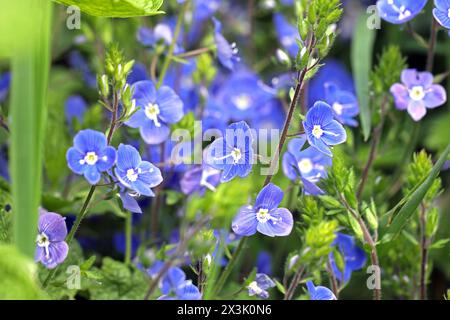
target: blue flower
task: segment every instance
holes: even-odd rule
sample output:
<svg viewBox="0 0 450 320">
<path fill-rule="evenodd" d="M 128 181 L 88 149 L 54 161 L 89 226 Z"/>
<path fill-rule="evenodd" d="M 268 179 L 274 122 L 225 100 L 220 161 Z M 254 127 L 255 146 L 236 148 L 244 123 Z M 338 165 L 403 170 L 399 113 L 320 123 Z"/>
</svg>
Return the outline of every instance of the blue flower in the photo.
<svg viewBox="0 0 450 320">
<path fill-rule="evenodd" d="M 132 68 L 132 69 L 127 78 L 127 83 L 131 85 L 139 81 L 149 80 L 149 77 L 147 73 L 147 69 L 146 69 L 145 65 L 139 62 L 135 62 Z"/>
<path fill-rule="evenodd" d="M 450 1 L 448 0 L 436 0 L 434 1 L 435 7 L 433 10 L 433 15 L 440 25 L 447 29 L 450 29 Z M 449 34 L 450 36 L 450 32 L 449 30 Z"/>
<path fill-rule="evenodd" d="M 40 213 L 38 225 L 38 233 L 36 241 L 35 261 L 40 262 L 48 268 L 53 269 L 59 264 L 63 263 L 67 256 L 69 248 L 65 240 L 67 233 L 67 229 L 64 217 L 56 213 L 48 212 L 40 208 Z"/>
<path fill-rule="evenodd" d="M 184 112 L 186 113 L 195 109 L 199 102 L 199 98 L 198 87 L 194 82 L 193 78 L 193 74 L 197 68 L 197 64 L 195 59 L 189 59 L 185 63 L 181 64 L 177 64 L 170 68 L 165 76 L 163 84 L 167 86 L 172 88 L 178 94 L 180 98 L 183 102 L 184 108 Z"/>
<path fill-rule="evenodd" d="M 255 296 L 255 295 L 263 299 L 265 299 L 269 298 L 269 294 L 266 290 L 275 286 L 275 282 L 271 279 L 265 274 L 261 273 L 257 273 L 256 276 L 255 280 L 248 285 L 248 292 L 249 296 Z"/>
<path fill-rule="evenodd" d="M 149 144 L 158 144 L 164 141 L 169 137 L 170 131 L 169 124 L 176 123 L 181 120 L 184 115 L 183 108 L 183 103 L 173 90 L 167 86 L 163 86 L 157 90 L 151 81 L 140 81 L 133 84 L 134 91 L 132 99 L 135 101 L 135 106 L 139 108 L 130 118 L 125 124 L 133 128 L 140 128 L 141 135 L 144 141 Z"/>
<path fill-rule="evenodd" d="M 217 56 L 220 63 L 226 68 L 230 70 L 233 70 L 236 63 L 240 61 L 240 58 L 236 55 L 238 54 L 238 50 L 235 43 L 230 44 L 221 33 L 221 25 L 220 21 L 213 17 L 212 19 L 214 24 L 214 37 L 217 49 Z"/>
<path fill-rule="evenodd" d="M 340 270 L 335 261 L 334 257 L 334 253 L 332 251 L 329 255 L 330 260 L 333 271 L 336 277 L 342 284 L 348 282 L 350 279 L 352 272 L 361 269 L 365 265 L 366 261 L 366 256 L 364 250 L 358 247 L 355 242 L 354 237 L 344 234 L 340 233 L 336 233 L 336 238 L 331 246 L 337 246 L 342 257 L 344 261 L 344 270 Z"/>
<path fill-rule="evenodd" d="M 291 212 L 285 208 L 278 208 L 278 206 L 281 202 L 284 194 L 282 190 L 277 186 L 271 183 L 270 183 L 261 190 L 256 199 L 254 206 L 246 206 L 242 207 L 237 215 L 233 220 L 232 224 L 232 228 L 235 233 L 242 236 L 250 236 L 254 234 L 258 231 L 261 233 L 271 237 L 278 236 L 286 236 L 291 233 L 293 226 L 293 218 Z"/>
<path fill-rule="evenodd" d="M 428 109 L 436 108 L 444 104 L 447 99 L 447 95 L 443 86 L 433 83 L 433 75 L 428 72 L 419 72 L 414 69 L 404 69 L 401 75 L 401 79 L 402 83 L 393 84 L 390 90 L 394 97 L 396 108 L 400 110 L 404 110 L 406 109 L 414 121 L 420 121 L 426 114 Z"/>
<path fill-rule="evenodd" d="M 257 113 L 253 116 L 252 121 L 252 126 L 255 130 L 264 129 L 268 130 L 272 129 L 276 129 L 281 130 L 283 126 L 285 119 L 285 112 L 283 108 L 282 103 L 277 99 L 271 99 L 264 104 L 260 106 Z"/>
<path fill-rule="evenodd" d="M 287 21 L 283 15 L 279 13 L 275 13 L 273 16 L 273 21 L 278 38 L 279 41 L 284 49 L 288 52 L 291 57 L 296 57 L 299 50 L 300 46 L 298 42 L 300 40 L 299 37 L 298 29 Z"/>
<path fill-rule="evenodd" d="M 303 126 L 306 133 L 309 144 L 325 154 L 332 157 L 330 146 L 336 145 L 345 142 L 347 138 L 346 131 L 340 123 L 333 119 L 334 114 L 332 108 L 324 102 L 318 100 L 314 105 L 307 113 L 305 122 L 303 120 Z"/>
<path fill-rule="evenodd" d="M 198 288 L 194 285 L 193 285 L 191 280 L 186 280 L 186 275 L 182 269 L 178 267 L 171 267 L 163 278 L 160 284 L 161 292 L 164 295 L 157 299 L 162 300 L 201 300 L 202 296 Z M 157 275 L 160 272 L 164 265 L 164 262 L 158 261 L 148 270 L 148 274 L 153 277 Z"/>
<path fill-rule="evenodd" d="M 74 138 L 74 147 L 69 148 L 66 155 L 67 162 L 70 169 L 77 174 L 83 175 L 89 183 L 93 185 L 98 183 L 101 177 L 101 173 L 106 171 L 112 167 L 116 160 L 116 152 L 114 148 L 107 145 L 107 140 L 104 134 L 100 132 L 88 129 L 79 132 Z"/>
<path fill-rule="evenodd" d="M 273 274 L 272 273 L 272 257 L 270 253 L 266 251 L 261 251 L 258 255 L 256 265 L 258 274 L 259 273 L 263 273 L 269 275 Z"/>
<path fill-rule="evenodd" d="M 217 170 L 209 166 L 205 165 L 206 166 L 195 166 L 191 169 L 185 172 L 180 182 L 180 186 L 183 193 L 187 195 L 192 194 L 196 192 L 200 195 L 204 195 L 207 188 L 212 191 L 216 191 L 216 187 L 219 183 L 220 179 L 220 171 Z"/>
<path fill-rule="evenodd" d="M 6 98 L 8 94 L 10 85 L 11 77 L 11 76 L 10 72 L 7 72 L 0 75 L 0 103 L 4 101 Z"/>
<path fill-rule="evenodd" d="M 92 72 L 87 61 L 85 59 L 81 54 L 80 52 L 76 51 L 72 51 L 69 55 L 69 65 L 74 69 L 80 72 L 83 76 L 84 80 L 89 87 L 92 88 L 96 88 L 97 86 L 97 79 L 95 73 Z"/>
<path fill-rule="evenodd" d="M 249 127 L 246 122 L 242 121 L 230 125 L 227 129 L 224 137 L 216 139 L 205 151 L 205 162 L 214 168 L 222 171 L 221 182 L 227 182 L 238 176 L 242 178 L 246 177 L 251 171 L 253 163 L 253 137 Z"/>
<path fill-rule="evenodd" d="M 309 147 L 303 150 L 302 149 L 306 141 L 306 137 L 303 134 L 301 137 L 293 139 L 289 142 L 287 151 L 283 157 L 282 164 L 283 172 L 290 180 L 295 181 L 300 178 L 303 183 L 306 194 L 316 195 L 324 193 L 316 184 L 319 180 L 327 176 L 327 168 L 331 166 L 332 162 L 332 158 L 313 147 Z"/>
<path fill-rule="evenodd" d="M 377 3 L 377 7 L 381 18 L 391 23 L 396 24 L 401 24 L 411 20 L 421 12 L 425 6 L 428 0 L 379 0 Z"/>
<path fill-rule="evenodd" d="M 72 95 L 67 98 L 65 102 L 65 109 L 66 119 L 69 125 L 72 124 L 72 120 L 75 118 L 77 119 L 79 123 L 82 123 L 84 114 L 87 108 L 87 104 L 85 100 L 79 95 Z"/>
<path fill-rule="evenodd" d="M 358 126 L 358 122 L 353 118 L 359 114 L 359 109 L 358 102 L 356 97 L 351 91 L 341 90 L 338 86 L 331 82 L 325 84 L 326 93 L 326 97 L 325 101 L 332 107 L 335 117 L 340 123 L 354 127 Z"/>
<path fill-rule="evenodd" d="M 311 300 L 337 300 L 334 294 L 331 290 L 327 288 L 322 286 L 318 286 L 316 287 L 312 281 L 308 281 L 306 284 L 310 297 Z"/>
<path fill-rule="evenodd" d="M 129 145 L 120 144 L 118 148 L 117 157 L 117 162 L 115 171 L 115 175 L 123 185 L 141 195 L 150 196 L 155 196 L 151 188 L 152 188 L 160 184 L 163 180 L 160 170 L 148 161 L 142 161 L 138 151 L 133 146 Z"/>
<path fill-rule="evenodd" d="M 203 112 L 202 127 L 203 132 L 207 131 L 208 129 L 217 130 L 224 132 L 230 119 L 229 110 L 226 108 L 218 101 L 212 97 L 209 97 L 207 101 Z"/>
</svg>

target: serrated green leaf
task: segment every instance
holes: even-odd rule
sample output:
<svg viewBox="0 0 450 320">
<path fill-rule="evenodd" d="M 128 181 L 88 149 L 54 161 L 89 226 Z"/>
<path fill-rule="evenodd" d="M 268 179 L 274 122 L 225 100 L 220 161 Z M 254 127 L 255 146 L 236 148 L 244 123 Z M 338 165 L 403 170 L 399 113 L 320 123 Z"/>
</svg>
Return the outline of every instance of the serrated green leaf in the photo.
<svg viewBox="0 0 450 320">
<path fill-rule="evenodd" d="M 122 18 L 142 16 L 150 16 L 165 13 L 159 10 L 163 4 L 163 0 L 89 0 L 53 0 L 59 3 L 68 6 L 78 6 L 82 12 L 86 13 L 93 16 Z"/>
</svg>

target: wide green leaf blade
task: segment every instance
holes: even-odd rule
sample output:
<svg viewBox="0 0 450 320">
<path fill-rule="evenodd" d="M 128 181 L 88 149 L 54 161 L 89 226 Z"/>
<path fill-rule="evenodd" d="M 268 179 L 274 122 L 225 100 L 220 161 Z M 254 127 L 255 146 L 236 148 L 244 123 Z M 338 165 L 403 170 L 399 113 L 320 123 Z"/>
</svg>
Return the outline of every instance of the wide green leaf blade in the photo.
<svg viewBox="0 0 450 320">
<path fill-rule="evenodd" d="M 159 10 L 163 3 L 163 0 L 54 0 L 58 3 L 70 6 L 77 6 L 83 12 L 93 16 L 123 18 L 141 16 L 149 16 L 163 13 L 164 12 Z"/>
<path fill-rule="evenodd" d="M 392 239 L 398 235 L 402 231 L 406 224 L 412 216 L 424 198 L 429 189 L 432 185 L 434 181 L 438 176 L 443 166 L 447 159 L 450 152 L 450 143 L 444 151 L 436 163 L 428 176 L 424 181 L 413 193 L 406 203 L 402 207 L 397 214 L 390 225 L 383 230 L 381 232 L 383 240 L 387 240 Z"/>
<path fill-rule="evenodd" d="M 360 116 L 361 126 L 363 133 L 364 140 L 367 141 L 370 136 L 371 128 L 371 124 L 370 95 L 369 81 L 370 83 L 370 75 L 372 67 L 372 56 L 374 43 L 377 31 L 368 29 L 367 25 L 368 17 L 366 14 L 361 14 L 358 18 L 357 23 L 353 30 L 355 30 L 351 47 L 351 54 L 352 68 L 358 99 L 360 111 Z"/>
</svg>

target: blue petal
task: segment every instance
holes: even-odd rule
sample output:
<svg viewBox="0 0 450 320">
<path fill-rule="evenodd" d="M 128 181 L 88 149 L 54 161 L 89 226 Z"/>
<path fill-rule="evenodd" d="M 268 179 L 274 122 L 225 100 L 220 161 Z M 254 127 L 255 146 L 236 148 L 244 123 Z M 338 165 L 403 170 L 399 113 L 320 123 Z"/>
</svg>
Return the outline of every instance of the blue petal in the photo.
<svg viewBox="0 0 450 320">
<path fill-rule="evenodd" d="M 226 144 L 224 138 L 218 138 L 212 142 L 207 148 L 205 151 L 205 163 L 206 163 L 216 169 L 220 170 L 224 170 L 225 166 L 227 163 L 227 159 L 222 159 L 226 154 L 227 149 Z"/>
<path fill-rule="evenodd" d="M 101 172 L 103 172 L 109 170 L 115 164 L 116 160 L 116 150 L 112 147 L 108 146 L 101 152 L 98 155 L 99 158 L 97 164 L 96 162 L 97 169 Z"/>
<path fill-rule="evenodd" d="M 309 179 L 302 178 L 301 180 L 303 184 L 305 194 L 307 195 L 311 195 L 315 196 L 318 195 L 322 195 L 326 193 L 321 189 L 314 183 L 308 180 Z"/>
<path fill-rule="evenodd" d="M 84 176 L 88 182 L 92 185 L 94 185 L 98 183 L 100 181 L 101 175 L 96 166 L 92 165 L 86 165 L 84 171 Z"/>
<path fill-rule="evenodd" d="M 181 285 L 177 287 L 176 292 L 177 297 L 181 300 L 200 300 L 202 296 L 198 288 L 189 281 L 187 281 Z"/>
<path fill-rule="evenodd" d="M 69 148 L 66 154 L 66 158 L 68 165 L 71 170 L 77 174 L 83 174 L 84 170 L 84 165 L 80 164 L 80 160 L 84 160 L 84 154 L 80 153 L 76 148 L 72 147 L 70 148 Z"/>
<path fill-rule="evenodd" d="M 85 154 L 88 152 L 96 152 L 97 154 L 101 151 L 105 149 L 107 145 L 107 141 L 106 137 L 103 133 L 89 129 L 78 132 L 74 139 L 74 146 L 77 150 L 83 154 Z"/>
<path fill-rule="evenodd" d="M 271 210 L 277 208 L 281 202 L 283 198 L 284 194 L 282 190 L 277 186 L 272 183 L 270 183 L 262 189 L 259 193 L 256 199 L 255 204 L 255 211 L 257 211 L 262 208 L 262 209 L 266 209 Z"/>
<path fill-rule="evenodd" d="M 243 236 L 250 236 L 256 233 L 257 227 L 257 221 L 256 214 L 254 210 L 251 206 L 245 206 L 240 208 L 239 213 L 234 217 L 232 224 L 232 228 L 234 232 L 238 235 Z"/>
<path fill-rule="evenodd" d="M 138 179 L 139 180 L 133 181 L 135 182 L 130 182 L 130 185 L 133 190 L 137 192 L 141 195 L 152 197 L 154 197 L 155 196 L 153 192 L 147 184 L 142 181 Z"/>
<path fill-rule="evenodd" d="M 117 159 L 117 167 L 120 169 L 125 171 L 129 169 L 136 169 L 142 161 L 139 152 L 133 146 L 129 145 L 120 144 L 118 148 Z"/>
<path fill-rule="evenodd" d="M 157 96 L 156 101 L 159 107 L 160 111 L 160 117 L 164 122 L 169 123 L 177 123 L 182 119 L 184 115 L 183 106 L 183 102 L 179 97 L 171 88 L 167 86 L 162 86 L 157 92 Z"/>
<path fill-rule="evenodd" d="M 142 45 L 147 46 L 151 46 L 155 43 L 155 39 L 153 33 L 154 32 L 150 29 L 145 27 L 140 27 L 138 30 L 137 35 L 137 39 Z"/>
<path fill-rule="evenodd" d="M 427 0 L 416 0 L 412 1 L 408 0 L 381 0 L 377 2 L 377 7 L 380 14 L 380 17 L 389 22 L 395 24 L 401 24 L 411 20 L 425 7 Z M 404 8 L 403 12 L 398 11 L 400 8 Z M 408 14 L 405 13 L 408 12 Z"/>
<path fill-rule="evenodd" d="M 283 157 L 282 162 L 283 173 L 291 180 L 294 181 L 299 177 L 299 173 L 297 161 L 294 156 L 290 153 L 286 152 Z"/>
<path fill-rule="evenodd" d="M 48 212 L 44 212 L 40 214 L 39 218 L 38 227 L 39 233 L 45 233 L 48 237 L 50 242 L 55 242 L 64 241 L 67 235 L 67 229 L 66 225 L 65 218 L 56 213 Z"/>
<path fill-rule="evenodd" d="M 302 150 L 307 139 L 306 140 L 306 135 L 301 135 L 300 137 L 292 139 L 288 144 L 287 151 L 295 155 L 299 153 Z"/>
<path fill-rule="evenodd" d="M 140 130 L 141 136 L 146 143 L 149 144 L 159 144 L 168 139 L 168 138 L 170 134 L 170 129 L 167 125 L 163 123 L 158 127 L 155 126 L 153 122 L 148 122 L 145 126 L 141 127 Z"/>
<path fill-rule="evenodd" d="M 223 183 L 230 181 L 238 175 L 238 165 L 232 164 L 228 164 L 225 166 L 221 176 L 221 180 L 219 180 Z"/>
<path fill-rule="evenodd" d="M 306 121 L 305 121 L 308 125 L 308 126 L 312 127 L 315 125 L 325 126 L 333 120 L 333 111 L 331 107 L 326 103 L 322 101 L 319 101 L 315 103 L 313 107 L 308 110 L 306 117 Z"/>
<path fill-rule="evenodd" d="M 163 180 L 160 169 L 149 162 L 145 161 L 141 162 L 138 168 L 143 172 L 139 175 L 139 179 L 150 187 L 154 187 L 160 184 Z"/>
<path fill-rule="evenodd" d="M 258 223 L 257 230 L 262 233 L 268 236 L 287 236 L 291 233 L 293 226 L 293 218 L 291 213 L 288 209 L 284 208 L 279 208 L 273 210 L 269 212 L 272 217 L 278 220 L 270 220 L 265 223 Z"/>
<path fill-rule="evenodd" d="M 265 274 L 261 273 L 258 273 L 257 272 L 255 281 L 257 282 L 259 288 L 263 289 L 264 290 L 274 287 L 275 287 L 275 283 L 274 282 L 270 277 Z"/>
<path fill-rule="evenodd" d="M 315 148 L 319 151 L 330 157 L 332 157 L 333 156 L 330 149 L 322 140 L 323 139 L 318 139 L 313 135 L 310 133 L 308 133 L 307 138 L 308 136 L 308 141 L 311 146 Z"/>
<path fill-rule="evenodd" d="M 162 285 L 161 291 L 164 295 L 168 294 L 172 291 L 175 291 L 177 287 L 183 284 L 186 279 L 186 276 L 182 269 L 181 269 L 177 267 L 173 267 L 168 270 L 168 271 L 166 275 L 163 280 Z"/>
<path fill-rule="evenodd" d="M 136 213 L 142 213 L 142 210 L 139 205 L 135 198 L 126 192 L 122 192 L 119 194 L 121 201 L 122 199 L 122 204 L 124 208 L 125 209 L 131 212 Z"/>
<path fill-rule="evenodd" d="M 324 132 L 322 137 L 320 138 L 328 145 L 335 145 L 340 144 L 346 141 L 347 140 L 347 136 L 346 132 L 344 128 L 340 123 L 335 120 L 333 120 L 322 128 L 323 132 Z"/>
</svg>

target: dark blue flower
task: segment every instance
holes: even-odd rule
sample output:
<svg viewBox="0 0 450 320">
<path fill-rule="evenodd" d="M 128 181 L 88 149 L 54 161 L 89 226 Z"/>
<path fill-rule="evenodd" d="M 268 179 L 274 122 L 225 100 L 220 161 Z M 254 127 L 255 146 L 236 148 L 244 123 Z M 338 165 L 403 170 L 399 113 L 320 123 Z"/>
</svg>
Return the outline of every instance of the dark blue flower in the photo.
<svg viewBox="0 0 450 320">
<path fill-rule="evenodd" d="M 311 300 L 336 300 L 336 298 L 334 294 L 331 290 L 327 288 L 322 286 L 318 286 L 316 287 L 312 281 L 308 281 L 306 284 L 310 297 Z"/>
<path fill-rule="evenodd" d="M 85 100 L 79 95 L 72 95 L 67 98 L 65 102 L 65 109 L 66 119 L 70 126 L 71 123 L 72 125 L 72 121 L 75 117 L 77 119 L 79 123 L 82 123 L 84 114 L 87 108 L 87 104 Z"/>
<path fill-rule="evenodd" d="M 221 25 L 220 21 L 213 17 L 214 29 L 214 37 L 217 49 L 217 56 L 220 63 L 226 68 L 230 70 L 234 69 L 236 63 L 240 61 L 240 58 L 236 55 L 238 54 L 238 50 L 235 43 L 230 44 L 221 33 Z"/>
<path fill-rule="evenodd" d="M 433 14 L 434 18 L 438 21 L 440 25 L 447 29 L 450 29 L 450 1 L 448 0 L 436 0 L 434 1 L 435 7 L 433 10 Z M 449 34 L 450 36 L 450 32 L 449 30 Z"/>
<path fill-rule="evenodd" d="M 170 131 L 169 124 L 176 123 L 181 120 L 184 115 L 183 108 L 183 103 L 176 93 L 170 87 L 163 86 L 157 90 L 151 81 L 140 81 L 133 85 L 134 91 L 132 99 L 135 101 L 135 105 L 138 109 L 125 124 L 133 128 L 140 128 L 141 135 L 144 141 L 149 144 L 158 144 L 164 141 L 169 137 Z"/>
<path fill-rule="evenodd" d="M 331 82 L 327 82 L 325 85 L 326 93 L 326 97 L 325 101 L 332 107 L 335 117 L 340 123 L 354 127 L 358 126 L 358 122 L 353 118 L 359 114 L 359 110 L 358 101 L 356 97 L 353 93 L 349 91 L 341 90 L 338 86 Z"/>
<path fill-rule="evenodd" d="M 257 273 L 256 276 L 255 280 L 248 285 L 248 292 L 249 296 L 255 296 L 255 295 L 263 299 L 265 299 L 269 298 L 269 294 L 267 290 L 268 289 L 276 286 L 273 280 L 269 278 L 270 277 L 265 274 L 261 273 Z"/>
<path fill-rule="evenodd" d="M 92 88 L 96 88 L 97 86 L 97 79 L 95 73 L 92 72 L 87 62 L 80 52 L 76 51 L 72 51 L 69 55 L 69 65 L 74 69 L 80 72 L 83 76 L 84 80 L 89 87 Z"/>
<path fill-rule="evenodd" d="M 324 102 L 318 100 L 314 105 L 307 113 L 305 122 L 303 120 L 303 125 L 309 144 L 325 154 L 331 157 L 332 155 L 330 148 L 330 146 L 336 145 L 345 142 L 347 138 L 346 131 L 340 123 L 333 119 L 334 116 L 332 108 Z"/>
<path fill-rule="evenodd" d="M 142 161 L 138 151 L 132 146 L 128 145 L 120 144 L 118 148 L 117 157 L 117 162 L 115 171 L 115 175 L 123 185 L 141 195 L 150 196 L 155 196 L 151 188 L 152 188 L 160 184 L 163 180 L 160 170 L 155 166 L 149 162 L 146 161 Z"/>
<path fill-rule="evenodd" d="M 263 273 L 269 275 L 273 274 L 272 273 L 272 257 L 270 253 L 266 251 L 261 251 L 258 255 L 256 265 L 258 274 L 259 273 Z"/>
<path fill-rule="evenodd" d="M 323 194 L 323 191 L 315 185 L 319 180 L 327 176 L 327 168 L 331 166 L 332 162 L 331 158 L 313 147 L 309 147 L 303 150 L 302 150 L 306 141 L 306 137 L 304 135 L 300 137 L 293 139 L 289 142 L 287 152 L 284 154 L 282 162 L 283 171 L 286 176 L 293 181 L 301 179 L 304 185 L 305 192 L 312 195 Z"/>
<path fill-rule="evenodd" d="M 122 233 L 118 233 L 114 234 L 113 238 L 113 242 L 114 246 L 118 253 L 125 254 L 126 250 L 126 238 L 125 233 L 121 232 Z M 140 237 L 138 234 L 133 234 L 131 238 L 131 257 L 134 258 L 139 247 L 141 242 Z"/>
<path fill-rule="evenodd" d="M 207 189 L 212 191 L 216 191 L 216 187 L 219 183 L 220 179 L 220 171 L 206 165 L 202 166 L 198 165 L 200 166 L 195 166 L 191 169 L 185 172 L 180 182 L 181 189 L 184 194 L 188 195 L 192 194 L 196 192 L 200 195 L 203 195 Z"/>
<path fill-rule="evenodd" d="M 67 152 L 66 157 L 69 168 L 78 175 L 83 175 L 89 183 L 93 185 L 98 183 L 101 177 L 101 173 L 106 171 L 112 167 L 116 160 L 116 152 L 114 148 L 107 145 L 107 140 L 104 134 L 100 132 L 88 129 L 79 132 L 74 138 L 74 147 L 71 147 Z"/>
<path fill-rule="evenodd" d="M 336 233 L 336 237 L 332 245 L 337 247 L 344 261 L 344 270 L 339 269 L 335 261 L 333 252 L 331 252 L 329 256 L 332 268 L 335 275 L 338 280 L 343 284 L 349 281 L 353 271 L 360 270 L 365 265 L 366 261 L 366 256 L 364 250 L 360 248 L 356 245 L 354 237 L 344 234 L 340 233 Z"/>
<path fill-rule="evenodd" d="M 278 39 L 284 49 L 288 52 L 291 57 L 296 57 L 300 47 L 299 42 L 298 44 L 299 38 L 299 34 L 298 29 L 287 21 L 283 15 L 279 13 L 275 13 L 273 16 L 273 22 L 275 26 L 275 29 L 277 33 Z"/>
<path fill-rule="evenodd" d="M 254 234 L 258 231 L 261 233 L 271 237 L 278 236 L 286 236 L 291 233 L 293 226 L 293 218 L 291 212 L 285 208 L 278 208 L 278 206 L 281 202 L 284 195 L 283 191 L 277 186 L 271 183 L 270 183 L 261 190 L 256 199 L 254 206 L 246 206 L 242 207 L 237 215 L 233 220 L 232 224 L 232 228 L 235 233 L 242 236 L 250 236 Z"/>
<path fill-rule="evenodd" d="M 48 268 L 53 269 L 59 264 L 63 263 L 67 256 L 69 248 L 65 240 L 67 233 L 67 229 L 64 217 L 56 213 L 48 212 L 40 208 L 40 213 L 38 225 L 38 233 L 36 243 L 35 261 L 40 262 Z"/>
<path fill-rule="evenodd" d="M 251 171 L 253 163 L 253 137 L 249 127 L 246 122 L 242 121 L 230 125 L 227 129 L 224 137 L 216 139 L 205 151 L 205 162 L 214 168 L 222 171 L 221 182 L 227 182 L 238 176 L 242 178 L 246 177 Z"/>
<path fill-rule="evenodd" d="M 391 23 L 396 24 L 401 24 L 411 20 L 421 12 L 425 6 L 428 0 L 379 0 L 377 3 L 377 7 L 381 18 Z"/>
<path fill-rule="evenodd" d="M 11 77 L 11 76 L 10 72 L 7 72 L 0 75 L 0 103 L 4 101 L 6 98 L 8 94 L 10 85 Z"/>
</svg>

